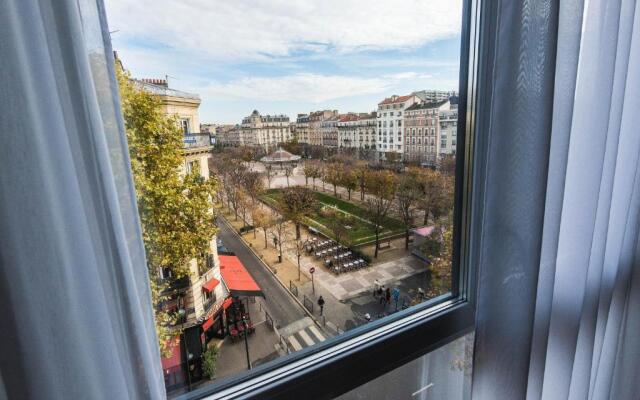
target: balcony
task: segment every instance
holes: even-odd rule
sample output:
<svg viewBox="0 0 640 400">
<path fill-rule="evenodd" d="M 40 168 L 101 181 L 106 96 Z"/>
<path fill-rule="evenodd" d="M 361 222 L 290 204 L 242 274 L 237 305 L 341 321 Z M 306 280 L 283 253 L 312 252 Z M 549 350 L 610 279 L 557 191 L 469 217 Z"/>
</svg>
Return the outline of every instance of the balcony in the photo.
<svg viewBox="0 0 640 400">
<path fill-rule="evenodd" d="M 183 143 L 184 149 L 190 149 L 212 147 L 211 142 L 209 134 L 205 133 L 186 133 L 183 137 Z"/>
</svg>

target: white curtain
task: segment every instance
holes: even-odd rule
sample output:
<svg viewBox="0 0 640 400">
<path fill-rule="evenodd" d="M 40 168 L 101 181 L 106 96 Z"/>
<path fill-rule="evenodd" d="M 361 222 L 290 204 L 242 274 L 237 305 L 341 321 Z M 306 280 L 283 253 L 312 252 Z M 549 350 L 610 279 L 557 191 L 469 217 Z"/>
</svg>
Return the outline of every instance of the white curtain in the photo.
<svg viewBox="0 0 640 400">
<path fill-rule="evenodd" d="M 502 1 L 493 9 L 497 32 L 512 30 L 519 34 L 506 37 L 498 33 L 492 62 L 494 98 L 491 115 L 489 157 L 487 164 L 487 196 L 480 277 L 477 341 L 473 399 L 637 399 L 640 392 L 640 137 L 640 5 L 634 0 L 567 0 L 559 2 L 532 0 L 515 7 L 513 2 Z M 492 170 L 511 160 L 509 171 L 501 172 L 513 185 L 501 192 L 514 199 L 528 194 L 534 203 L 525 203 L 530 209 L 490 196 L 498 190 L 492 183 L 498 174 Z M 532 156 L 521 158 L 516 145 L 528 144 L 521 136 L 533 134 L 548 140 L 547 157 L 534 148 Z M 548 129 L 529 121 L 518 104 L 531 105 L 541 100 L 553 105 L 551 109 L 529 107 L 529 119 L 552 119 Z M 545 172 L 547 182 L 524 180 L 532 167 Z M 504 119 L 520 120 L 511 132 L 501 129 Z M 545 37 L 557 40 L 534 40 L 533 30 L 547 28 Z M 521 252 L 532 244 L 538 248 L 538 256 Z M 554 56 L 553 68 L 544 65 L 543 59 Z M 538 90 L 553 82 L 553 91 Z M 536 79 L 544 83 L 538 86 L 529 83 Z M 495 107 L 503 107 L 502 114 L 495 114 Z M 540 197 L 540 187 L 545 189 L 544 197 Z M 507 135 L 517 138 L 508 143 Z M 491 311 L 482 307 L 493 304 Z M 503 221 L 495 227 L 495 219 Z"/>
<path fill-rule="evenodd" d="M 103 6 L 101 0 L 3 0 L 0 5 L 0 130 L 2 137 L 0 149 L 0 342 L 0 395 L 13 399 L 92 399 L 165 398 L 164 385 L 154 327 L 146 265 L 113 66 L 113 60 Z"/>
</svg>

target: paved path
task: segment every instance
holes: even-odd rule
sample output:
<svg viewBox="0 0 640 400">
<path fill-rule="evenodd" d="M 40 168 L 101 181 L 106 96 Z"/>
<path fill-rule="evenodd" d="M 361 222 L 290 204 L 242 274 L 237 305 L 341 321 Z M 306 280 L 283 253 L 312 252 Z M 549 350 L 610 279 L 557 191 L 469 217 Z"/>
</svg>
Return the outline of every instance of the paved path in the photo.
<svg viewBox="0 0 640 400">
<path fill-rule="evenodd" d="M 256 282 L 260 287 L 265 296 L 265 303 L 267 310 L 276 322 L 277 328 L 283 327 L 308 316 L 300 306 L 281 285 L 272 274 L 262 263 L 242 240 L 235 231 L 219 217 L 218 224 L 219 229 L 218 236 L 229 250 L 235 253 Z"/>
</svg>

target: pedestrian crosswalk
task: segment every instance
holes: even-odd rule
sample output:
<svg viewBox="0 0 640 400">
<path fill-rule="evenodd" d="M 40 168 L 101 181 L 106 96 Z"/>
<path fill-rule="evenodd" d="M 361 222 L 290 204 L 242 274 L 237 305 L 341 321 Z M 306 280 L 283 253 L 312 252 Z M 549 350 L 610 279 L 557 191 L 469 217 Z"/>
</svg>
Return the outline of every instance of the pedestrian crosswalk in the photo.
<svg viewBox="0 0 640 400">
<path fill-rule="evenodd" d="M 310 325 L 302 329 L 285 338 L 286 343 L 287 342 L 290 351 L 298 351 L 304 349 L 302 348 L 308 347 L 325 340 L 325 337 L 315 325 Z"/>
<path fill-rule="evenodd" d="M 325 334 L 322 329 L 318 326 L 314 320 L 309 317 L 304 317 L 278 329 L 279 340 L 275 347 L 279 354 L 283 355 L 299 351 L 307 347 L 309 347 L 326 340 Z"/>
</svg>

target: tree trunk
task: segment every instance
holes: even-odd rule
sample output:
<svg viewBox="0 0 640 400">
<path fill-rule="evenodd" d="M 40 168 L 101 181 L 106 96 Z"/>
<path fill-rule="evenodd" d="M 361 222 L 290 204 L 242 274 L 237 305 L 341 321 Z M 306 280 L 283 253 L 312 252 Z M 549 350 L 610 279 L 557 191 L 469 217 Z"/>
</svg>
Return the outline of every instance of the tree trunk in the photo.
<svg viewBox="0 0 640 400">
<path fill-rule="evenodd" d="M 282 261 L 282 247 L 280 239 L 278 242 L 279 242 L 279 247 L 278 262 L 281 263 Z"/>
<path fill-rule="evenodd" d="M 298 223 L 295 224 L 296 230 L 296 239 L 298 239 L 299 240 L 301 236 L 300 231 L 300 224 Z"/>
<path fill-rule="evenodd" d="M 334 196 L 337 197 L 337 188 L 335 183 L 333 184 L 334 192 Z"/>
<path fill-rule="evenodd" d="M 405 232 L 405 249 L 408 250 L 409 248 L 409 242 L 410 232 L 407 225 L 407 228 Z"/>
<path fill-rule="evenodd" d="M 375 237 L 375 245 L 374 258 L 376 258 L 378 257 L 379 243 L 379 234 L 377 229 L 376 228 Z"/>
<path fill-rule="evenodd" d="M 308 178 L 305 174 L 305 187 L 308 186 Z"/>
<path fill-rule="evenodd" d="M 426 225 L 428 224 L 428 217 L 429 213 L 427 209 L 425 209 L 424 220 L 423 224 Z"/>
<path fill-rule="evenodd" d="M 348 189 L 348 200 L 352 199 L 351 198 L 351 189 Z"/>
<path fill-rule="evenodd" d="M 316 188 L 315 177 L 312 178 L 313 185 L 313 189 L 315 192 Z"/>
<path fill-rule="evenodd" d="M 263 228 L 264 233 L 265 245 L 264 249 L 267 249 L 268 247 L 267 233 L 267 229 L 265 228 Z"/>
</svg>

